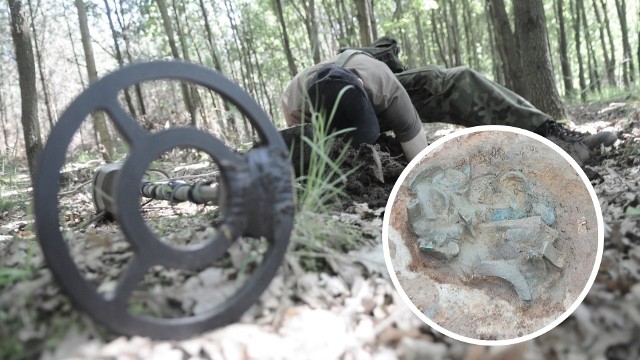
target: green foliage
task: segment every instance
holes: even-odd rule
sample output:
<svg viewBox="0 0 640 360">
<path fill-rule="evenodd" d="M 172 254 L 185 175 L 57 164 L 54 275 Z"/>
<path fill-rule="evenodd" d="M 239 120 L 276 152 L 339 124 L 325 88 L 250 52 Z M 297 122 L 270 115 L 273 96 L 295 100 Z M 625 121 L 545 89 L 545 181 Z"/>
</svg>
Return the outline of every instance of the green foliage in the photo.
<svg viewBox="0 0 640 360">
<path fill-rule="evenodd" d="M 326 257 L 330 256 L 334 253 L 339 253 L 343 254 L 358 247 L 358 242 L 362 237 L 362 233 L 361 229 L 343 222 L 329 214 L 325 213 L 315 213 L 311 211 L 302 211 L 296 215 L 296 224 L 292 233 L 291 241 L 294 245 L 291 254 L 297 256 L 299 262 L 306 270 L 318 272 L 327 271 Z"/>
<path fill-rule="evenodd" d="M 324 114 L 313 111 L 310 122 L 313 128 L 313 140 L 303 135 L 301 140 L 311 149 L 308 173 L 296 180 L 303 185 L 302 190 L 298 195 L 301 211 L 321 212 L 325 213 L 330 210 L 330 205 L 339 197 L 344 195 L 343 188 L 348 176 L 358 169 L 351 169 L 345 173 L 340 167 L 349 148 L 348 143 L 335 155 L 334 144 L 337 138 L 354 129 L 345 129 L 333 132 L 329 128 L 336 110 L 335 106 L 330 114 Z M 339 102 L 343 94 L 348 88 L 344 88 L 338 96 L 337 102 Z"/>
<path fill-rule="evenodd" d="M 636 95 L 640 89 L 640 85 L 634 85 L 627 88 L 619 86 L 607 86 L 603 84 L 600 91 L 588 91 L 586 94 L 586 103 L 605 103 L 619 102 L 638 101 L 640 98 Z M 578 106 L 583 103 L 578 94 L 577 96 L 563 98 L 568 106 Z"/>
<path fill-rule="evenodd" d="M 25 174 L 20 172 L 19 166 L 15 163 L 5 158 L 2 158 L 0 172 L 0 212 L 10 211 L 18 207 L 24 210 L 26 204 L 30 202 L 29 195 L 24 193 L 24 188 Z"/>
<path fill-rule="evenodd" d="M 3 288 L 12 285 L 13 283 L 31 278 L 33 274 L 33 270 L 29 267 L 23 268 L 18 268 L 0 267 L 0 288 Z"/>
<path fill-rule="evenodd" d="M 17 330 L 20 329 L 22 324 L 19 318 L 14 316 L 10 316 L 5 310 L 0 310 L 0 358 L 5 359 L 21 359 L 26 358 L 26 350 L 24 344 L 17 336 Z"/>
</svg>

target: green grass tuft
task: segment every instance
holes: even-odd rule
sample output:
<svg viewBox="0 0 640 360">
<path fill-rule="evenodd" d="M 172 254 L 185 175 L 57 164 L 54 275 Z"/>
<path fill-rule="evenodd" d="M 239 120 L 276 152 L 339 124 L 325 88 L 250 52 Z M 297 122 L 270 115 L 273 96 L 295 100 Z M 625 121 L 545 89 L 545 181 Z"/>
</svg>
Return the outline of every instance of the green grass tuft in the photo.
<svg viewBox="0 0 640 360">
<path fill-rule="evenodd" d="M 302 142 L 311 149 L 310 154 L 310 159 L 307 174 L 295 180 L 303 185 L 298 195 L 301 212 L 307 211 L 327 213 L 331 210 L 331 206 L 340 196 L 345 196 L 344 189 L 348 176 L 358 169 L 354 168 L 346 172 L 340 168 L 350 147 L 348 142 L 336 155 L 333 147 L 337 138 L 354 129 L 350 128 L 332 132 L 330 126 L 336 111 L 335 106 L 329 114 L 313 112 L 310 121 L 313 131 L 313 139 L 302 135 Z M 340 92 L 337 101 L 339 102 L 344 92 L 348 90 L 348 86 Z"/>
</svg>

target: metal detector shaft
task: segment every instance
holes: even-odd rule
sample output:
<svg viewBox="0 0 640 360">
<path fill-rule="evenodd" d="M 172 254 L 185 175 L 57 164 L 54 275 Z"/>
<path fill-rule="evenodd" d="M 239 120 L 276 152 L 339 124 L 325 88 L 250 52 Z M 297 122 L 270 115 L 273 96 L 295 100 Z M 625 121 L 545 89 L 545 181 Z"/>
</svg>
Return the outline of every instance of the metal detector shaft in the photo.
<svg viewBox="0 0 640 360">
<path fill-rule="evenodd" d="M 197 204 L 211 203 L 218 204 L 219 190 L 217 184 L 210 184 L 204 183 L 190 184 L 180 181 L 174 181 L 170 180 L 165 182 L 142 182 L 140 189 L 140 193 L 143 197 L 156 200 L 164 200 L 174 202 L 181 202 L 188 201 Z"/>
</svg>

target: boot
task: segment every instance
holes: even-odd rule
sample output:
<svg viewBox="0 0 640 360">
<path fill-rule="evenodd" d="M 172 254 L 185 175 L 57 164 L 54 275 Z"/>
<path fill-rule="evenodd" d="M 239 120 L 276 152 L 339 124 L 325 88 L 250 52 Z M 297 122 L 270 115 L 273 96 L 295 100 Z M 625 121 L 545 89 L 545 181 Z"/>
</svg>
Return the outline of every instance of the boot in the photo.
<svg viewBox="0 0 640 360">
<path fill-rule="evenodd" d="M 581 132 L 570 130 L 562 125 L 554 121 L 547 121 L 535 130 L 535 132 L 545 137 L 553 136 L 567 142 L 576 142 L 581 141 L 591 150 L 598 148 L 602 145 L 606 147 L 614 144 L 618 137 L 612 132 L 600 132 L 596 134 L 583 133 Z"/>
<path fill-rule="evenodd" d="M 554 121 L 547 121 L 537 128 L 535 132 L 540 135 L 545 137 L 553 142 L 567 152 L 581 166 L 590 158 L 591 148 L 583 140 L 594 135 L 592 135 L 570 130 Z M 593 140 L 589 143 L 595 147 Z"/>
<path fill-rule="evenodd" d="M 589 134 L 584 138 L 582 140 L 583 143 L 592 150 L 598 148 L 602 145 L 606 147 L 613 145 L 617 139 L 617 136 L 612 132 L 600 132 L 593 135 Z"/>
</svg>

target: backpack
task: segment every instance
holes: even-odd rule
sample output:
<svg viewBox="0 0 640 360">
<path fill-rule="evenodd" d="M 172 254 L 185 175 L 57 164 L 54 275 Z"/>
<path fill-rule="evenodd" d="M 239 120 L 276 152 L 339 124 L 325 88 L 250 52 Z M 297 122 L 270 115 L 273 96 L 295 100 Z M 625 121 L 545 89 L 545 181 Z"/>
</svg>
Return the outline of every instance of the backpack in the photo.
<svg viewBox="0 0 640 360">
<path fill-rule="evenodd" d="M 397 73 L 405 71 L 406 68 L 398 57 L 399 47 L 396 40 L 387 36 L 384 36 L 373 42 L 370 47 L 354 47 L 356 48 L 347 47 L 339 49 L 338 53 L 341 54 L 336 63 L 339 66 L 343 66 L 353 56 L 357 54 L 366 54 L 386 64 L 392 72 Z"/>
</svg>

